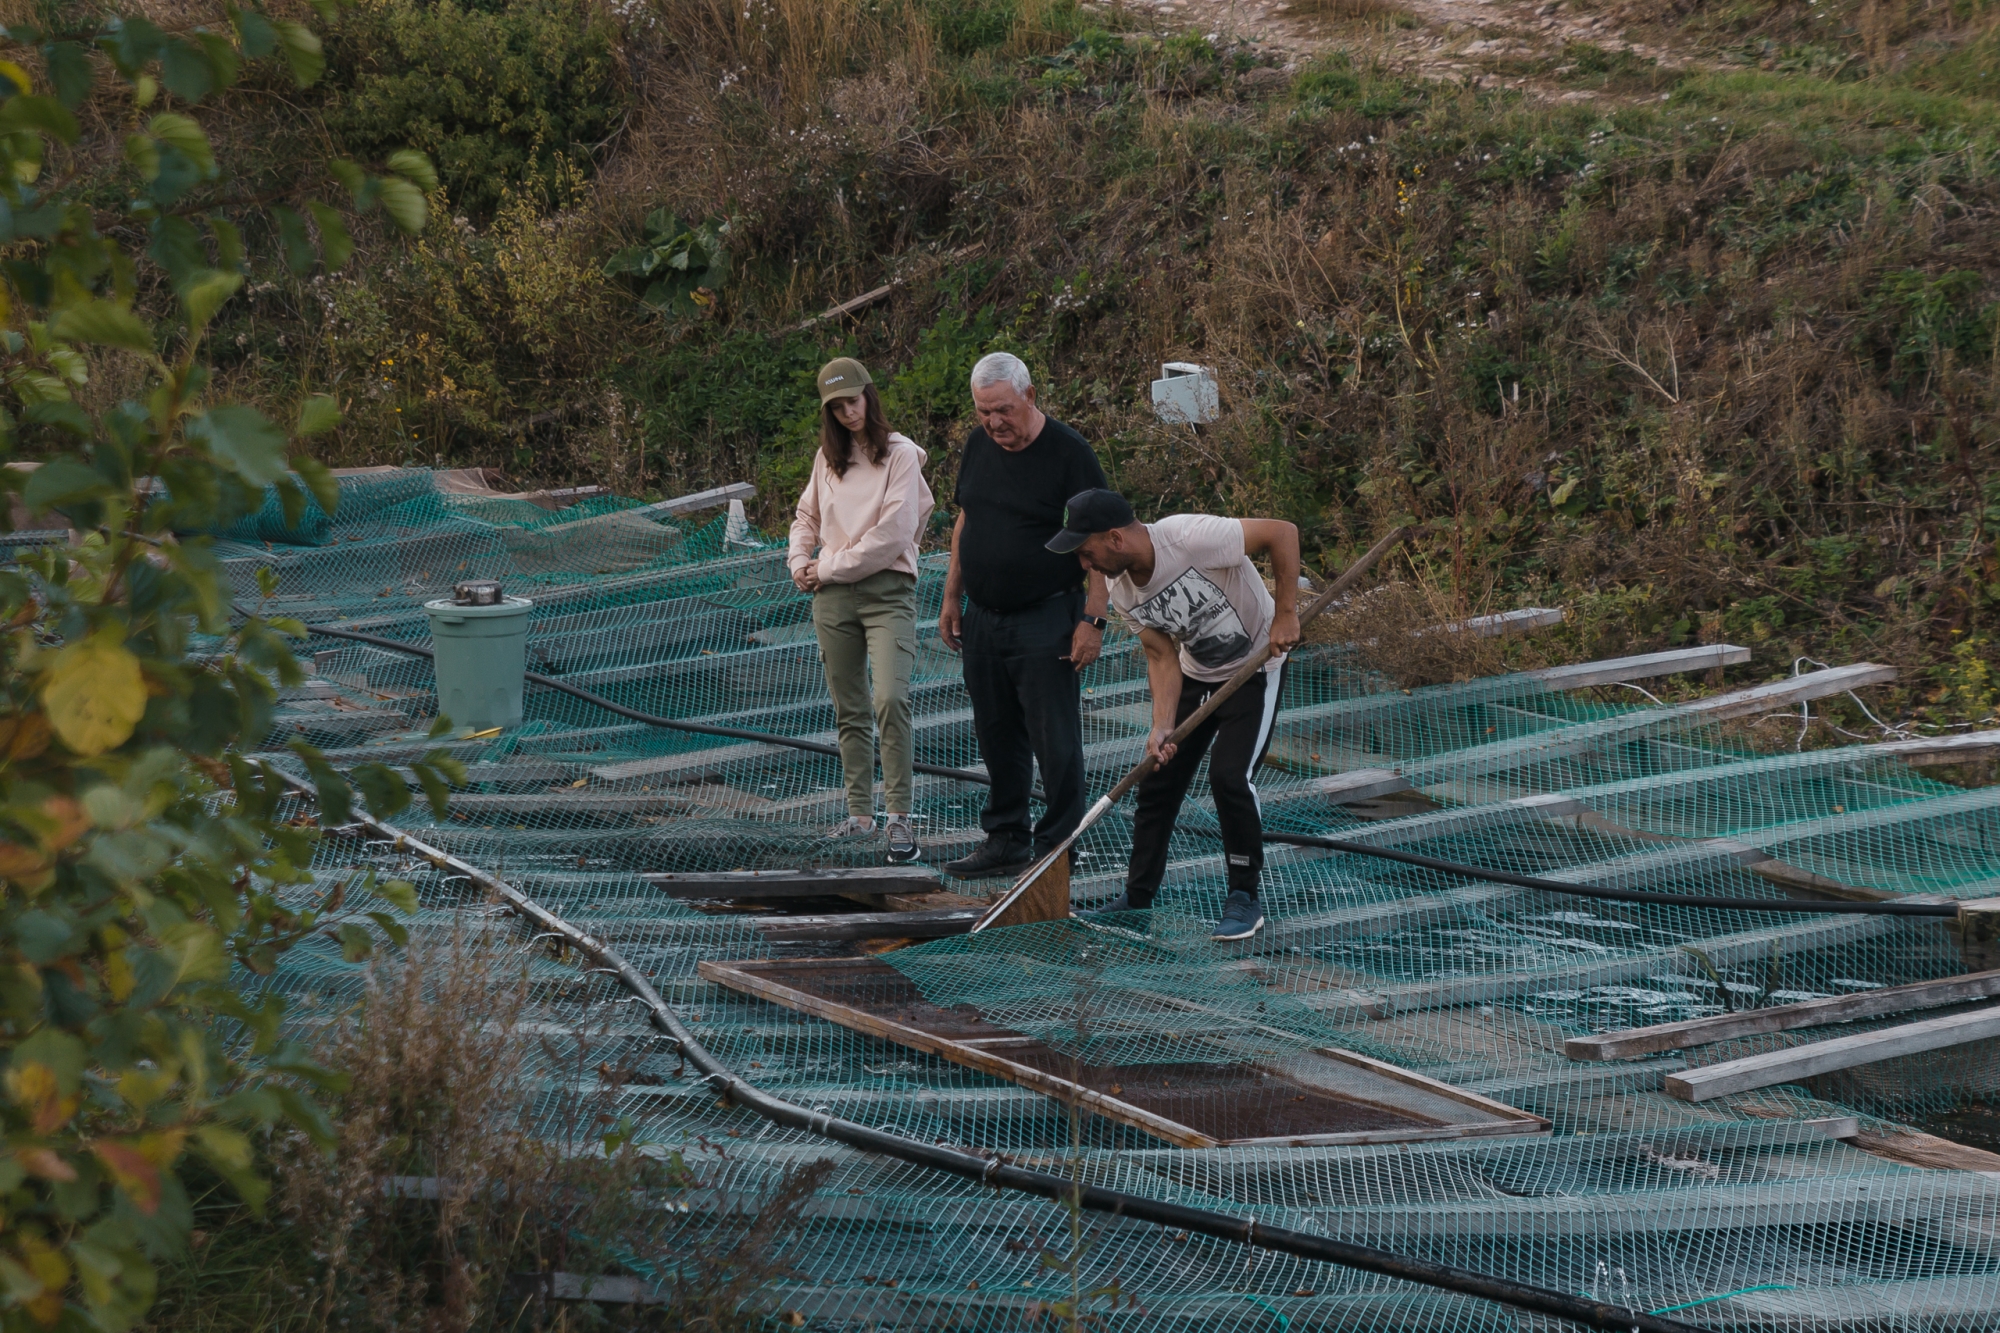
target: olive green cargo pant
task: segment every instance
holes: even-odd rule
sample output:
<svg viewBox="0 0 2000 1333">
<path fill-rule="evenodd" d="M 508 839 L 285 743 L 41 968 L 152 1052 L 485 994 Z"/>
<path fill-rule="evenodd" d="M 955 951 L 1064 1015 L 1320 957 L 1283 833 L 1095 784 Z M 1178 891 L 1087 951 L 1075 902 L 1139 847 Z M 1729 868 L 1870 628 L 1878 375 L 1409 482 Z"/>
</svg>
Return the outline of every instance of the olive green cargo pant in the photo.
<svg viewBox="0 0 2000 1333">
<path fill-rule="evenodd" d="M 884 809 L 896 813 L 910 813 L 913 799 L 913 742 L 910 688 L 915 655 L 916 579 L 908 574 L 884 570 L 852 584 L 823 585 L 813 596 L 813 619 L 828 688 L 835 705 L 840 750 L 849 812 L 866 819 L 874 815 L 875 732 L 880 731 L 880 763 L 884 780 Z"/>
</svg>

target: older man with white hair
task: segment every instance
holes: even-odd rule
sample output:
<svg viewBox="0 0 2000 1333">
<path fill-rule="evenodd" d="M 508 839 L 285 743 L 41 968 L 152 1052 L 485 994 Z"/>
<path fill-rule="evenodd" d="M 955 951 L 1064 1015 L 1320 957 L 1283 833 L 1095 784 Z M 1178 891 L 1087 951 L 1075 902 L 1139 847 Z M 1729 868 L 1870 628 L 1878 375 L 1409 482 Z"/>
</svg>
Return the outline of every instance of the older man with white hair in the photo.
<svg viewBox="0 0 2000 1333">
<path fill-rule="evenodd" d="M 1108 594 L 1103 575 L 1087 571 L 1075 555 L 1047 550 L 1047 543 L 1064 525 L 1064 504 L 1072 494 L 1108 485 L 1100 463 L 1080 433 L 1040 411 L 1028 367 L 1014 355 L 997 351 L 982 358 L 971 371 L 971 392 L 980 422 L 965 442 L 954 500 L 958 510 L 939 626 L 944 644 L 962 654 L 975 731 L 992 783 L 981 821 L 987 840 L 969 855 L 943 867 L 954 875 L 971 878 L 1017 874 L 1063 840 L 1080 822 L 1085 804 L 1078 674 L 1099 656 Z M 1040 767 L 1046 810 L 1030 827 L 1029 802 L 1035 763 Z"/>
</svg>

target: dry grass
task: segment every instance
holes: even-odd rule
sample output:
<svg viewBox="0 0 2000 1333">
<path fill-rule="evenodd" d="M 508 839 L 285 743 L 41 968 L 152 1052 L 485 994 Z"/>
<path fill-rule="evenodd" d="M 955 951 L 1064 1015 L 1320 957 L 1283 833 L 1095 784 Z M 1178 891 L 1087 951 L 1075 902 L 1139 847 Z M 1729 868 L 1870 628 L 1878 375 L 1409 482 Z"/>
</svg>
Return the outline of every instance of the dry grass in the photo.
<svg viewBox="0 0 2000 1333">
<path fill-rule="evenodd" d="M 357 1002 L 322 1025 L 313 1054 L 350 1081 L 327 1107 L 337 1136 L 330 1152 L 293 1135 L 273 1147 L 275 1227 L 214 1196 L 201 1203 L 197 1250 L 181 1268 L 169 1271 L 154 1325 L 162 1333 L 323 1333 L 338 1328 L 426 1333 L 621 1327 L 706 1328 L 721 1333 L 764 1326 L 764 1286 L 784 1273 L 799 1214 L 832 1166 L 810 1163 L 758 1182 L 736 1179 L 723 1196 L 677 1153 L 640 1146 L 625 1135 L 616 1114 L 620 1088 L 637 1077 L 627 1039 L 586 1031 L 531 1038 L 520 1025 L 537 1010 L 521 954 L 481 932 L 413 946 L 401 962 L 378 961 Z M 616 1312 L 546 1300 L 537 1275 L 620 1273 L 631 1255 L 653 1266 L 666 1297 L 661 1305 Z"/>
</svg>

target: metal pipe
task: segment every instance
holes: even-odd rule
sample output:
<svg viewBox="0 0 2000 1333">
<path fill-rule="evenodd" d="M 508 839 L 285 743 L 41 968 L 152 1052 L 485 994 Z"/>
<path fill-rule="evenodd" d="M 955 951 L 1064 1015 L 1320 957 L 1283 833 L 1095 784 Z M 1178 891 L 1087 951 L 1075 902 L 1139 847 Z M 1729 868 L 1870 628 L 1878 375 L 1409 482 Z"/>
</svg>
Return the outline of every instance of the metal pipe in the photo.
<svg viewBox="0 0 2000 1333">
<path fill-rule="evenodd" d="M 646 1005 L 651 1019 L 717 1095 L 773 1122 L 895 1159 L 986 1184 L 1071 1204 L 1088 1211 L 1121 1216 L 1460 1293 L 1618 1333 L 1712 1333 L 1697 1326 L 1495 1276 L 1207 1210 L 1088 1185 L 1059 1176 L 1012 1166 L 999 1156 L 984 1157 L 874 1129 L 773 1097 L 737 1076 L 699 1042 L 647 980 L 613 948 L 553 913 L 514 887 L 463 860 L 363 813 L 354 822 L 391 840 L 394 848 L 482 885 L 547 933 L 557 934 L 602 965 Z M 276 770 L 292 791 L 316 801 L 316 788 L 286 771 Z"/>
</svg>

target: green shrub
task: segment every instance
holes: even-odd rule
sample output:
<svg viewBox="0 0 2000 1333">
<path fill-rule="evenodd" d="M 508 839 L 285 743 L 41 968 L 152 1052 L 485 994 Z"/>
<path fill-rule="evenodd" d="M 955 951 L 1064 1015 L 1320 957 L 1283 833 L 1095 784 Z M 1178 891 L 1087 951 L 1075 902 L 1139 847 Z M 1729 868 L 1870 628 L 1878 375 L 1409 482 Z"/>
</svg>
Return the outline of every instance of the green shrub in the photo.
<svg viewBox="0 0 2000 1333">
<path fill-rule="evenodd" d="M 324 113 L 327 129 L 343 150 L 363 156 L 410 144 L 430 154 L 455 206 L 483 215 L 497 208 L 505 189 L 548 195 L 562 187 L 562 156 L 588 162 L 589 150 L 612 134 L 630 101 L 615 50 L 616 29 L 589 0 L 363 0 L 335 25 L 329 45 L 329 88 Z"/>
</svg>

